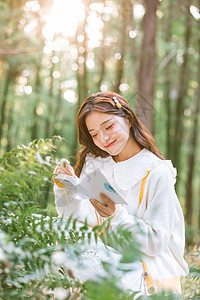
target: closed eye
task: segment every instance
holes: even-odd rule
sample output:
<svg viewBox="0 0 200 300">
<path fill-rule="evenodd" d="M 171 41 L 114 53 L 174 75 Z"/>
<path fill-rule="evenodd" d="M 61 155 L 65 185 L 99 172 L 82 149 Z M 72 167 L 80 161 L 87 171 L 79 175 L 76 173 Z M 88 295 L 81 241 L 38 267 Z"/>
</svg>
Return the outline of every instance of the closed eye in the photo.
<svg viewBox="0 0 200 300">
<path fill-rule="evenodd" d="M 114 125 L 114 123 L 112 124 L 104 129 L 104 130 L 108 130 L 112 129 L 112 128 Z M 90 136 L 92 136 L 92 138 L 93 138 L 97 137 L 97 133 Z"/>
<path fill-rule="evenodd" d="M 112 128 L 114 124 L 112 124 L 104 129 L 108 130 Z"/>
</svg>

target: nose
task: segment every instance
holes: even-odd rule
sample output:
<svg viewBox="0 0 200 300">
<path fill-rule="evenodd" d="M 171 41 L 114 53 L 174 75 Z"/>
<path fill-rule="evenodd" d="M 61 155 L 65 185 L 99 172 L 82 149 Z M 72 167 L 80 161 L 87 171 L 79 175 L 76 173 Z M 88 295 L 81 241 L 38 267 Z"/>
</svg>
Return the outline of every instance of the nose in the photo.
<svg viewBox="0 0 200 300">
<path fill-rule="evenodd" d="M 105 132 L 101 132 L 100 134 L 100 138 L 102 142 L 109 140 L 109 135 Z"/>
</svg>

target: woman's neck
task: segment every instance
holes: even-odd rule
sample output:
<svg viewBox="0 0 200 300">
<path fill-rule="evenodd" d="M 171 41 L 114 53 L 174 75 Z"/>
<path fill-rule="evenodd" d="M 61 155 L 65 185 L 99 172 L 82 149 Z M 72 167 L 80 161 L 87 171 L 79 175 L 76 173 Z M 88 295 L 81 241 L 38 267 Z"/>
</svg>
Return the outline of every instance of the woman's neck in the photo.
<svg viewBox="0 0 200 300">
<path fill-rule="evenodd" d="M 121 152 L 117 155 L 111 157 L 113 158 L 115 162 L 119 162 L 124 161 L 130 158 L 139 153 L 142 149 L 143 148 L 139 146 L 133 138 L 134 137 L 130 137 L 126 145 Z"/>
</svg>

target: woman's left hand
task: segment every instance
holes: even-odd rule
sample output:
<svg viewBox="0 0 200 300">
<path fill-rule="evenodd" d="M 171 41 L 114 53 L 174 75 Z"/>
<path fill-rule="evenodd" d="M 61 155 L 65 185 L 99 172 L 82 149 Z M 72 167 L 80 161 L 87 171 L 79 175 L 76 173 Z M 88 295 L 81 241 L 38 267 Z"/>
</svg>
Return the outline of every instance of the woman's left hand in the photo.
<svg viewBox="0 0 200 300">
<path fill-rule="evenodd" d="M 100 195 L 102 199 L 103 199 L 106 204 L 105 205 L 101 204 L 98 200 L 94 199 L 90 199 L 90 201 L 91 203 L 100 215 L 101 216 L 106 218 L 111 216 L 115 211 L 115 203 L 108 197 L 105 194 L 101 193 Z"/>
</svg>

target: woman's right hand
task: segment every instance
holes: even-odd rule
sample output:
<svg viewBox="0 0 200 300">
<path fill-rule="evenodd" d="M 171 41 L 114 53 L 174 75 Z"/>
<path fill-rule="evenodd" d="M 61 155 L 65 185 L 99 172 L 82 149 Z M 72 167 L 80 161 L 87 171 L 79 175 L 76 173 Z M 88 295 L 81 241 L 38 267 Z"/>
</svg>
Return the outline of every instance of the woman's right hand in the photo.
<svg viewBox="0 0 200 300">
<path fill-rule="evenodd" d="M 71 176 L 75 176 L 74 170 L 72 166 L 70 166 L 70 162 L 67 159 L 63 158 L 61 159 L 61 163 L 57 165 L 54 171 L 55 176 L 56 175 L 61 174 L 66 174 Z"/>
</svg>

